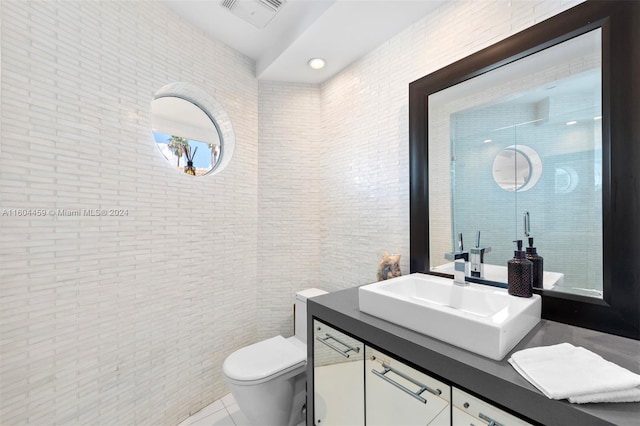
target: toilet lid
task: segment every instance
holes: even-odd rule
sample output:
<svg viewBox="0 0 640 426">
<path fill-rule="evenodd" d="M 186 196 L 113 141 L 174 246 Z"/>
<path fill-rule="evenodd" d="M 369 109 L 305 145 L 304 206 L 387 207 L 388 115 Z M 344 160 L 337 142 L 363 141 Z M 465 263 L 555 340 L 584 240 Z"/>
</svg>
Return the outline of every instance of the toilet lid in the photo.
<svg viewBox="0 0 640 426">
<path fill-rule="evenodd" d="M 272 338 L 247 346 L 236 351 L 227 357 L 223 365 L 223 371 L 226 376 L 232 379 L 240 381 L 253 381 L 263 379 L 285 370 L 289 370 L 295 367 L 301 366 L 306 363 L 306 351 L 290 342 L 282 336 L 277 336 Z"/>
</svg>

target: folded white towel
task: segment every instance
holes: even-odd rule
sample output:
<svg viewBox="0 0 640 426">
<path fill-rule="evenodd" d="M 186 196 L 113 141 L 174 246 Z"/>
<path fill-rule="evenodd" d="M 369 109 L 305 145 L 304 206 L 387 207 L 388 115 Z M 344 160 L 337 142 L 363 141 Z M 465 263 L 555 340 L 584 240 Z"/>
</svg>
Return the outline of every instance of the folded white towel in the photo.
<svg viewBox="0 0 640 426">
<path fill-rule="evenodd" d="M 606 360 L 600 356 L 582 347 L 576 347 L 568 343 L 527 349 L 514 353 L 508 361 L 520 374 L 548 397 L 552 399 L 560 399 L 571 398 L 577 403 L 595 402 L 605 399 L 609 402 L 617 402 L 640 401 L 640 393 L 636 393 L 634 389 L 640 386 L 640 376 Z M 626 391 L 622 394 L 611 394 L 620 391 Z"/>
<path fill-rule="evenodd" d="M 636 402 L 640 401 L 640 387 L 636 387 L 626 390 L 605 392 L 603 393 L 589 394 L 578 396 L 568 398 L 569 402 L 578 404 L 591 403 L 616 402 Z"/>
</svg>

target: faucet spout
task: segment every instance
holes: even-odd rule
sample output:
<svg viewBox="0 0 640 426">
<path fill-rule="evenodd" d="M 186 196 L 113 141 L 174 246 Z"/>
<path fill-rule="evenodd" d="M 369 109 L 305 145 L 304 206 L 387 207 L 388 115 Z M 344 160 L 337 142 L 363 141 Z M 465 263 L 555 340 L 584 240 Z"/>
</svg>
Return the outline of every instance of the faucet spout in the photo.
<svg viewBox="0 0 640 426">
<path fill-rule="evenodd" d="M 466 281 L 466 276 L 470 275 L 468 274 L 469 266 L 468 257 L 460 257 L 454 261 L 454 278 L 453 280 L 454 284 L 461 286 L 467 286 L 471 284 Z"/>
<path fill-rule="evenodd" d="M 470 267 L 470 276 L 476 278 L 484 278 L 484 271 L 485 255 L 491 251 L 491 247 L 485 246 L 480 246 L 480 231 L 477 231 L 476 243 L 476 247 L 469 249 Z"/>
<path fill-rule="evenodd" d="M 464 250 L 462 235 L 462 233 L 458 233 L 458 250 L 453 252 L 445 253 L 445 258 L 448 260 L 454 261 L 454 284 L 462 286 L 466 286 L 470 284 L 466 281 L 466 277 L 469 275 L 469 252 Z"/>
</svg>

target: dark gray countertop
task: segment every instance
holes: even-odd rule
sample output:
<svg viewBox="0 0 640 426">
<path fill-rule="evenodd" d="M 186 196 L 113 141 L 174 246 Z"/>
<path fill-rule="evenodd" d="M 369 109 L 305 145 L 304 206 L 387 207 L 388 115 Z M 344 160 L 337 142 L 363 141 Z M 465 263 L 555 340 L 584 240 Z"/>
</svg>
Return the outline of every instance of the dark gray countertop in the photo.
<svg viewBox="0 0 640 426">
<path fill-rule="evenodd" d="M 579 426 L 594 424 L 640 425 L 640 403 L 606 403 L 577 405 L 562 401 L 550 400 L 517 373 L 507 362 L 508 354 L 503 361 L 496 361 L 486 358 L 361 312 L 358 307 L 358 287 L 327 294 L 309 299 L 307 306 L 308 316 L 324 320 L 331 325 L 439 376 L 465 390 L 470 391 L 525 417 L 545 425 Z M 511 352 L 527 348 L 568 342 L 576 346 L 582 346 L 631 371 L 640 374 L 640 341 L 630 339 L 546 320 L 542 320 Z"/>
</svg>

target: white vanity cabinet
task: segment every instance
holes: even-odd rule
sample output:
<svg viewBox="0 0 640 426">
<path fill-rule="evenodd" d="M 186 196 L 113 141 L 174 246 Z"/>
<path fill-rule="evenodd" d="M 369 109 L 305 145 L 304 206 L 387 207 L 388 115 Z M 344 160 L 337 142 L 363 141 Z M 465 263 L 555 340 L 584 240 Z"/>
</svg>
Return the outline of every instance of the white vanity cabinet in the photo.
<svg viewBox="0 0 640 426">
<path fill-rule="evenodd" d="M 365 352 L 365 392 L 366 422 L 367 426 L 412 425 L 450 425 L 450 409 L 451 387 L 407 365 L 380 351 L 366 347 Z"/>
<path fill-rule="evenodd" d="M 313 352 L 314 392 L 314 425 L 319 426 L 364 426 L 364 356 L 365 352 L 363 343 L 317 320 L 314 320 Z"/>
<path fill-rule="evenodd" d="M 452 411 L 452 426 L 483 426 L 487 425 L 496 426 L 523 426 L 531 424 L 504 411 L 461 390 L 454 387 L 452 391 L 453 404 Z"/>
<path fill-rule="evenodd" d="M 446 383 L 401 361 L 394 355 L 373 347 L 314 318 L 313 353 L 313 390 L 309 390 L 309 395 L 313 395 L 313 426 L 479 426 L 523 426 L 529 423 L 491 404 L 455 387 L 455 383 Z"/>
</svg>

